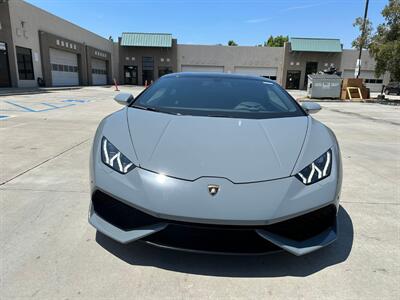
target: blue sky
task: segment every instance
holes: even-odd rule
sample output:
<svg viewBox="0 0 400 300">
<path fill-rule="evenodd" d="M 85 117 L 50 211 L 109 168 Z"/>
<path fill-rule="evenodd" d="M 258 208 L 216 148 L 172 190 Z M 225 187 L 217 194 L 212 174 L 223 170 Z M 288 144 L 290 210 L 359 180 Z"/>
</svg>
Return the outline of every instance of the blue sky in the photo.
<svg viewBox="0 0 400 300">
<path fill-rule="evenodd" d="M 294 37 L 319 37 L 340 38 L 345 48 L 351 48 L 351 42 L 357 34 L 357 30 L 352 27 L 352 23 L 357 16 L 363 16 L 365 0 L 255 0 L 130 0 L 27 0 L 37 6 L 98 34 L 105 37 L 113 36 L 115 40 L 124 32 L 167 32 L 178 38 L 178 42 L 184 44 L 226 44 L 228 40 L 233 39 L 240 45 L 255 45 L 261 43 L 267 39 L 269 35 L 288 35 Z M 383 21 L 380 13 L 388 0 L 370 0 L 369 11 L 368 15 L 375 26 Z"/>
</svg>

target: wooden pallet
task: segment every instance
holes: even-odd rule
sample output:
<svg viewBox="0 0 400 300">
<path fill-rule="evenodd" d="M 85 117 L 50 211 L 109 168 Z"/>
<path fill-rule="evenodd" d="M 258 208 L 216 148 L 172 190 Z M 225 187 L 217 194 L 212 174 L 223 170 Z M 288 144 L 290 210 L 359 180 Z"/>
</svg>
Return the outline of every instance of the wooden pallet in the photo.
<svg viewBox="0 0 400 300">
<path fill-rule="evenodd" d="M 363 99 L 361 91 L 359 87 L 347 87 L 347 89 L 346 89 L 350 100 L 355 101 L 362 101 Z"/>
</svg>

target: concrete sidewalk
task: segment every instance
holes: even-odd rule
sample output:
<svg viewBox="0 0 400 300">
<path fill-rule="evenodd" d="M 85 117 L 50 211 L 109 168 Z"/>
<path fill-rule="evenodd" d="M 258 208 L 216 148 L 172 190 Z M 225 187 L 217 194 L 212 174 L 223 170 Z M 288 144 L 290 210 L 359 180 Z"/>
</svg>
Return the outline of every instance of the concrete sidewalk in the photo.
<svg viewBox="0 0 400 300">
<path fill-rule="evenodd" d="M 0 91 L 0 96 L 22 95 L 27 94 L 36 94 L 53 92 L 58 91 L 75 90 L 83 88 L 83 86 L 73 86 L 69 87 L 55 87 L 43 88 L 39 87 L 25 88 L 1 88 Z"/>
</svg>

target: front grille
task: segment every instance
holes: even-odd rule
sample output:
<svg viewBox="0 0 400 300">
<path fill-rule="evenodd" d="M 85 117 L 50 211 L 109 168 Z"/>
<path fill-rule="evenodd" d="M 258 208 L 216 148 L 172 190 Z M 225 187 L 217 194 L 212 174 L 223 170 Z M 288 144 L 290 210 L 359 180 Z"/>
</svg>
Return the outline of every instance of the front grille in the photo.
<svg viewBox="0 0 400 300">
<path fill-rule="evenodd" d="M 262 243 L 267 242 L 264 240 L 256 241 L 259 237 L 254 229 L 263 229 L 291 239 L 300 241 L 305 240 L 318 234 L 333 225 L 336 217 L 336 205 L 330 205 L 303 215 L 284 221 L 270 225 L 260 226 L 243 226 L 221 225 L 194 223 L 174 221 L 157 218 L 123 203 L 100 191 L 95 191 L 92 196 L 92 200 L 94 211 L 102 218 L 106 221 L 123 230 L 128 231 L 143 226 L 159 223 L 168 223 L 167 228 L 146 238 L 149 241 L 155 242 L 155 240 L 163 244 L 172 246 L 170 241 L 177 243 L 177 238 L 183 241 L 178 242 L 182 245 L 197 243 L 197 246 L 201 248 L 205 240 L 212 240 L 216 243 L 216 248 L 221 248 L 223 245 L 231 247 L 227 240 L 233 240 L 236 247 L 246 243 L 246 239 L 251 239 L 260 246 L 265 247 Z"/>
</svg>

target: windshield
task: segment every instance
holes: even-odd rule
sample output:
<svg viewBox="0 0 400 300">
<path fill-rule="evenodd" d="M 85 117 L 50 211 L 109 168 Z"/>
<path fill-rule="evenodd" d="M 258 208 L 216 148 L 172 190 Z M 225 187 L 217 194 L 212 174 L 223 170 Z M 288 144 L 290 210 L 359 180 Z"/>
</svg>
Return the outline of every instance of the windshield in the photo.
<svg viewBox="0 0 400 300">
<path fill-rule="evenodd" d="M 178 77 L 170 77 L 162 78 L 144 92 L 133 102 L 132 107 L 168 113 L 187 115 L 221 117 L 251 118 L 256 119 L 280 117 L 305 116 L 304 113 L 291 97 L 284 92 L 278 85 L 269 81 L 257 80 L 244 78 L 222 77 L 208 77 L 204 76 L 194 77 Z"/>
</svg>

